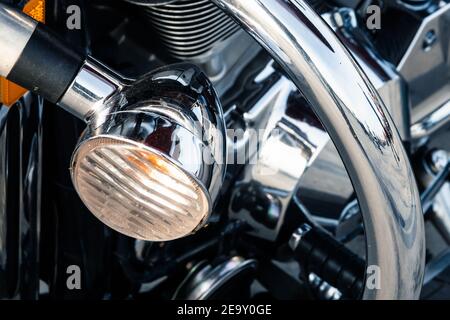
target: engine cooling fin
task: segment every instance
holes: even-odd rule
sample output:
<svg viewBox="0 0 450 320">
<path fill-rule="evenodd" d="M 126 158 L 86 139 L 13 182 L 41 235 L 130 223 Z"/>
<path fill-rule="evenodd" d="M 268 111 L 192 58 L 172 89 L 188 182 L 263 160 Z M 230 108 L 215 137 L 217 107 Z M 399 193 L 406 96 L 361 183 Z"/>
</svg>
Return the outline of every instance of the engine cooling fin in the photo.
<svg viewBox="0 0 450 320">
<path fill-rule="evenodd" d="M 158 33 L 160 38 L 168 53 L 174 58 L 180 60 L 189 60 L 194 59 L 208 52 L 220 42 L 225 40 L 233 35 L 239 30 L 239 26 L 215 5 L 209 0 L 178 0 L 169 3 L 147 6 L 145 9 L 152 25 Z"/>
</svg>

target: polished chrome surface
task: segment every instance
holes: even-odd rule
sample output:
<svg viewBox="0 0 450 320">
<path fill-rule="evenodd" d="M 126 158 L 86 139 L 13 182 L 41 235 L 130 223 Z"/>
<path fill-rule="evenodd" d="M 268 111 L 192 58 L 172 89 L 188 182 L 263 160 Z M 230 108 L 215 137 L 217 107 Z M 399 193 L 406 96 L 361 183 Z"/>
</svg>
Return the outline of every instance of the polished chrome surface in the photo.
<svg viewBox="0 0 450 320">
<path fill-rule="evenodd" d="M 443 271 L 447 269 L 450 264 L 450 249 L 447 249 L 438 256 L 428 263 L 426 267 L 424 281 L 424 285 L 428 284 L 429 283 L 435 278 L 442 274 Z"/>
<path fill-rule="evenodd" d="M 431 219 L 433 223 L 443 238 L 444 238 L 448 245 L 450 245 L 450 183 L 446 182 L 441 189 L 437 194 L 434 200 L 432 213 L 431 214 Z"/>
<path fill-rule="evenodd" d="M 396 70 L 395 66 L 384 59 L 375 51 L 372 43 L 365 33 L 361 31 L 361 26 L 358 26 L 358 20 L 353 9 L 345 8 L 341 8 L 331 13 L 327 20 L 329 25 L 333 28 L 339 38 L 352 55 L 369 79 L 372 84 L 375 88 L 383 101 L 399 132 L 402 139 L 407 142 L 410 138 L 410 102 L 406 83 Z"/>
<path fill-rule="evenodd" d="M 428 160 L 426 164 L 427 170 L 433 174 L 435 174 L 443 170 L 450 160 L 450 151 L 445 150 L 441 149 L 437 149 L 432 151 L 428 158 Z"/>
<path fill-rule="evenodd" d="M 446 183 L 449 177 L 450 171 L 450 160 L 439 173 L 438 172 L 426 189 L 422 192 L 421 196 L 422 206 L 424 214 L 427 214 L 430 208 L 432 208 L 436 195 L 440 192 L 442 188 Z"/>
<path fill-rule="evenodd" d="M 276 240 L 280 230 L 284 223 L 287 209 L 297 189 L 299 180 L 305 171 L 318 155 L 329 140 L 329 137 L 315 117 L 307 103 L 290 80 L 276 73 L 264 75 L 267 68 L 256 76 L 256 81 L 263 84 L 263 76 L 269 77 L 268 84 L 260 86 L 267 90 L 257 99 L 253 99 L 255 104 L 250 106 L 239 106 L 249 108 L 243 115 L 245 130 L 242 135 L 246 139 L 238 139 L 234 147 L 235 160 L 239 163 L 247 153 L 249 156 L 242 174 L 238 179 L 233 189 L 229 207 L 230 217 L 246 220 L 252 228 L 252 234 L 270 240 Z M 274 80 L 274 75 L 279 80 Z"/>
<path fill-rule="evenodd" d="M 251 0 L 213 0 L 246 29 L 273 56 L 303 93 L 323 123 L 340 153 L 354 185 L 364 217 L 368 249 L 367 260 L 368 265 L 377 265 L 381 272 L 379 289 L 365 288 L 364 299 L 406 299 L 418 298 L 422 284 L 425 260 L 424 228 L 419 196 L 414 176 L 400 138 L 381 100 L 372 85 L 330 28 L 304 1 L 275 0 L 271 1 Z"/>
<path fill-rule="evenodd" d="M 450 121 L 450 100 L 449 100 L 437 109 L 427 116 L 418 122 L 411 126 L 411 134 L 412 138 L 416 143 L 420 145 L 427 141 L 430 136 L 431 135 L 440 129 L 446 126 Z"/>
<path fill-rule="evenodd" d="M 289 245 L 292 250 L 296 250 L 300 242 L 305 235 L 305 234 L 309 232 L 312 228 L 311 226 L 307 224 L 303 224 L 293 233 L 289 241 Z"/>
<path fill-rule="evenodd" d="M 333 29 L 363 70 L 379 94 L 387 108 L 403 140 L 410 141 L 411 134 L 409 96 L 406 84 L 393 65 L 387 62 L 375 52 L 371 43 L 364 32 L 359 29 L 356 13 L 351 8 L 341 8 L 321 15 L 324 19 Z M 300 198 L 319 203 L 331 204 L 319 209 L 327 212 L 318 211 L 318 213 L 331 214 L 333 209 L 339 210 L 352 195 L 353 188 L 344 165 L 333 143 L 329 141 L 302 176 L 298 188 L 298 194 Z"/>
<path fill-rule="evenodd" d="M 58 103 L 62 108 L 79 118 L 85 120 L 94 113 L 99 113 L 101 109 L 105 106 L 107 99 L 124 87 L 120 77 L 110 70 L 105 66 L 89 57 L 82 66 L 71 84 Z"/>
<path fill-rule="evenodd" d="M 407 8 L 413 10 L 423 10 L 430 6 L 431 0 L 398 0 L 397 2 L 401 4 Z"/>
<path fill-rule="evenodd" d="M 138 208 L 132 207 L 137 204 L 141 209 L 138 232 L 135 237 L 150 240 L 171 240 L 185 236 L 199 229 L 207 220 L 219 193 L 224 176 L 226 164 L 226 151 L 225 128 L 221 107 L 211 84 L 204 74 L 196 67 L 188 64 L 180 64 L 157 70 L 139 79 L 110 98 L 99 114 L 95 113 L 88 122 L 88 127 L 81 138 L 72 160 L 72 176 L 76 189 L 85 203 L 104 222 L 113 217 L 113 206 L 103 203 L 104 212 L 94 205 L 95 199 L 89 196 L 89 192 L 79 182 L 87 177 L 80 177 L 80 169 L 86 156 L 93 158 L 89 161 L 98 169 L 93 174 L 109 181 L 106 187 L 112 190 L 114 186 L 122 191 L 114 200 L 134 202 L 126 213 L 137 216 Z M 192 208 L 192 212 L 181 205 L 175 208 L 167 198 L 171 193 L 182 190 L 180 183 L 184 185 L 189 184 L 198 196 L 197 200 L 182 199 L 190 205 L 197 206 L 197 202 L 202 208 Z M 162 174 L 165 170 L 171 176 L 179 175 L 179 181 L 173 184 L 180 186 L 161 193 L 161 188 L 167 187 L 167 180 Z M 130 235 L 134 232 L 128 225 L 118 218 L 108 225 Z M 191 219 L 189 224 L 181 217 L 168 211 L 168 207 L 183 211 Z M 159 179 L 149 173 L 142 172 L 140 164 L 136 169 L 136 163 L 143 164 L 160 177 Z M 97 163 L 106 158 L 111 165 L 103 168 Z M 160 226 L 162 221 L 166 224 L 163 232 L 158 228 L 152 233 L 153 228 Z M 160 160 L 148 160 L 148 156 L 140 155 L 138 150 Z M 159 169 L 159 161 L 164 161 L 164 171 Z M 110 150 L 112 145 L 121 145 L 118 150 Z M 129 174 L 137 181 L 142 181 L 142 185 L 129 179 Z M 96 153 L 90 155 L 90 150 L 96 149 Z M 154 180 L 145 182 L 145 176 Z M 130 165 L 130 156 L 134 159 Z M 164 220 L 164 214 L 170 215 Z M 147 225 L 149 218 L 153 222 Z M 165 208 L 167 212 L 159 212 Z M 109 196 L 114 198 L 114 193 Z"/>
<path fill-rule="evenodd" d="M 127 2 L 142 6 L 152 6 L 164 4 L 171 3 L 179 0 L 124 0 Z"/>
<path fill-rule="evenodd" d="M 309 166 L 300 179 L 297 192 L 297 196 L 304 201 L 314 202 L 318 204 L 314 210 L 316 214 L 326 215 L 334 213 L 338 214 L 346 204 L 353 194 L 354 190 L 350 179 L 340 156 L 336 148 L 330 139 L 315 159 Z M 325 202 L 328 206 L 322 206 Z"/>
<path fill-rule="evenodd" d="M 448 35 L 450 27 L 450 3 L 441 2 L 440 8 L 424 18 L 411 43 L 397 67 L 397 70 L 408 84 L 412 106 L 411 111 L 411 115 L 412 123 L 416 123 L 429 115 L 445 103 L 450 100 L 450 48 L 448 40 Z"/>
<path fill-rule="evenodd" d="M 308 274 L 308 280 L 313 290 L 317 291 L 317 293 L 321 300 L 332 300 L 330 301 L 339 300 L 342 298 L 342 293 L 337 289 L 332 286 L 325 281 L 323 281 L 320 277 L 313 273 Z"/>
<path fill-rule="evenodd" d="M 219 95 L 220 95 L 236 82 L 236 78 L 240 72 L 242 67 L 249 61 L 251 61 L 261 49 L 260 46 L 245 32 L 241 31 L 224 41 L 216 44 L 211 51 L 194 59 L 187 60 L 198 65 L 201 67 L 213 83 Z"/>
<path fill-rule="evenodd" d="M 446 150 L 438 149 L 436 150 L 432 150 L 424 163 L 425 175 L 422 175 L 422 182 L 426 187 L 425 191 L 423 192 L 422 201 L 430 202 L 427 204 L 423 204 L 424 212 L 428 213 L 428 217 L 431 221 L 447 244 L 450 245 L 450 183 L 446 181 L 450 178 L 449 173 L 450 153 Z M 433 208 L 427 212 L 425 211 L 425 207 Z"/>
<path fill-rule="evenodd" d="M 242 69 L 233 86 L 221 96 L 226 111 L 227 128 L 233 129 L 228 136 L 229 160 L 244 167 L 231 193 L 229 212 L 232 218 L 244 219 L 253 227 L 251 233 L 256 236 L 271 240 L 275 240 L 286 218 L 286 210 L 294 194 L 306 195 L 310 198 L 317 197 L 317 201 L 331 203 L 337 207 L 347 201 L 353 192 L 353 188 L 340 158 L 329 137 L 306 101 L 290 80 L 283 76 L 267 53 L 262 52 Z M 277 144 L 273 144 L 274 137 L 280 137 L 286 129 L 286 124 L 290 129 L 290 140 L 283 139 Z M 302 163 L 293 170 L 285 170 L 291 167 L 284 162 L 290 159 L 291 163 Z M 292 177 L 287 180 L 287 173 Z"/>
<path fill-rule="evenodd" d="M 329 204 L 338 213 L 352 195 L 353 187 L 340 157 L 328 135 L 319 122 L 306 100 L 289 79 L 283 76 L 267 53 L 262 52 L 242 69 L 233 86 L 222 95 L 222 102 L 226 111 L 227 128 L 233 129 L 228 136 L 229 158 L 241 165 L 245 165 L 231 193 L 229 212 L 232 218 L 244 219 L 253 227 L 252 234 L 269 240 L 275 240 L 286 218 L 286 210 L 294 194 L 307 199 Z M 280 141 L 279 145 L 271 143 L 276 135 L 281 136 L 287 125 L 292 129 L 289 135 L 295 139 Z M 289 170 L 292 179 L 286 179 L 288 165 L 283 160 L 297 164 L 294 170 Z"/>
<path fill-rule="evenodd" d="M 220 289 L 233 281 L 236 281 L 239 276 L 256 272 L 257 262 L 254 260 L 247 260 L 241 257 L 236 256 L 225 261 L 216 266 L 213 266 L 205 262 L 201 262 L 193 268 L 188 276 L 181 284 L 174 295 L 173 299 L 192 300 L 204 300 L 213 299 Z"/>
<path fill-rule="evenodd" d="M 20 14 L 6 5 L 0 3 L 0 50 L 1 54 L 0 63 L 0 76 L 7 77 L 10 72 L 16 63 L 34 31 L 37 25 L 36 21 L 26 15 Z"/>
</svg>

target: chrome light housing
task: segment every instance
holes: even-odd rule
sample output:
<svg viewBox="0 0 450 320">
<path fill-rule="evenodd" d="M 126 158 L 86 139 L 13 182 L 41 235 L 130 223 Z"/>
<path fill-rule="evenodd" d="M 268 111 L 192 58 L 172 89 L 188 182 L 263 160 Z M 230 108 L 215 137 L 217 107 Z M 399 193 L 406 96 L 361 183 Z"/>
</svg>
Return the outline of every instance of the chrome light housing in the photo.
<svg viewBox="0 0 450 320">
<path fill-rule="evenodd" d="M 143 240 L 166 241 L 186 236 L 199 229 L 208 219 L 223 180 L 226 163 L 225 127 L 221 107 L 211 84 L 204 74 L 193 65 L 181 64 L 158 70 L 136 81 L 108 100 L 106 109 L 97 110 L 91 117 L 72 158 L 71 172 L 74 185 L 83 202 L 93 214 L 108 226 L 126 235 Z"/>
</svg>

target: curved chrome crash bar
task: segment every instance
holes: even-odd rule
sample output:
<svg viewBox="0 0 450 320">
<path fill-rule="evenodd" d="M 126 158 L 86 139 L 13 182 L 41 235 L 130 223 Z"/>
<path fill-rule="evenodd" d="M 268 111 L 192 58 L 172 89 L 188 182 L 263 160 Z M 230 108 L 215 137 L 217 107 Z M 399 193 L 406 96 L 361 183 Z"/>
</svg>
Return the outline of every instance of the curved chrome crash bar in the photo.
<svg viewBox="0 0 450 320">
<path fill-rule="evenodd" d="M 363 214 L 367 243 L 367 264 L 380 272 L 378 285 L 366 285 L 363 299 L 414 299 L 419 297 L 424 271 L 425 245 L 423 221 L 420 200 L 413 173 L 399 135 L 381 100 L 368 79 L 326 23 L 302 0 L 212 0 L 230 15 L 262 45 L 283 68 L 307 99 L 324 125 L 340 153 L 356 191 Z"/>
</svg>

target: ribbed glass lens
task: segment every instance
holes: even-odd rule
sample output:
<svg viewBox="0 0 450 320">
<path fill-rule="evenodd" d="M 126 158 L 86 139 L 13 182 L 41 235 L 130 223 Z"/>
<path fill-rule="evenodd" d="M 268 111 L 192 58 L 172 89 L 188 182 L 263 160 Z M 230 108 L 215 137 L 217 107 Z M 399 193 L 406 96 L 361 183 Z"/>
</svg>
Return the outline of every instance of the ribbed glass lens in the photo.
<svg viewBox="0 0 450 320">
<path fill-rule="evenodd" d="M 75 186 L 81 198 L 90 211 L 104 223 L 116 230 L 129 236 L 140 239 L 158 241 L 168 241 L 188 235 L 201 225 L 209 213 L 209 202 L 204 190 L 195 179 L 174 164 L 156 152 L 125 141 L 102 137 L 90 140 L 79 147 L 75 155 L 72 175 Z"/>
</svg>

